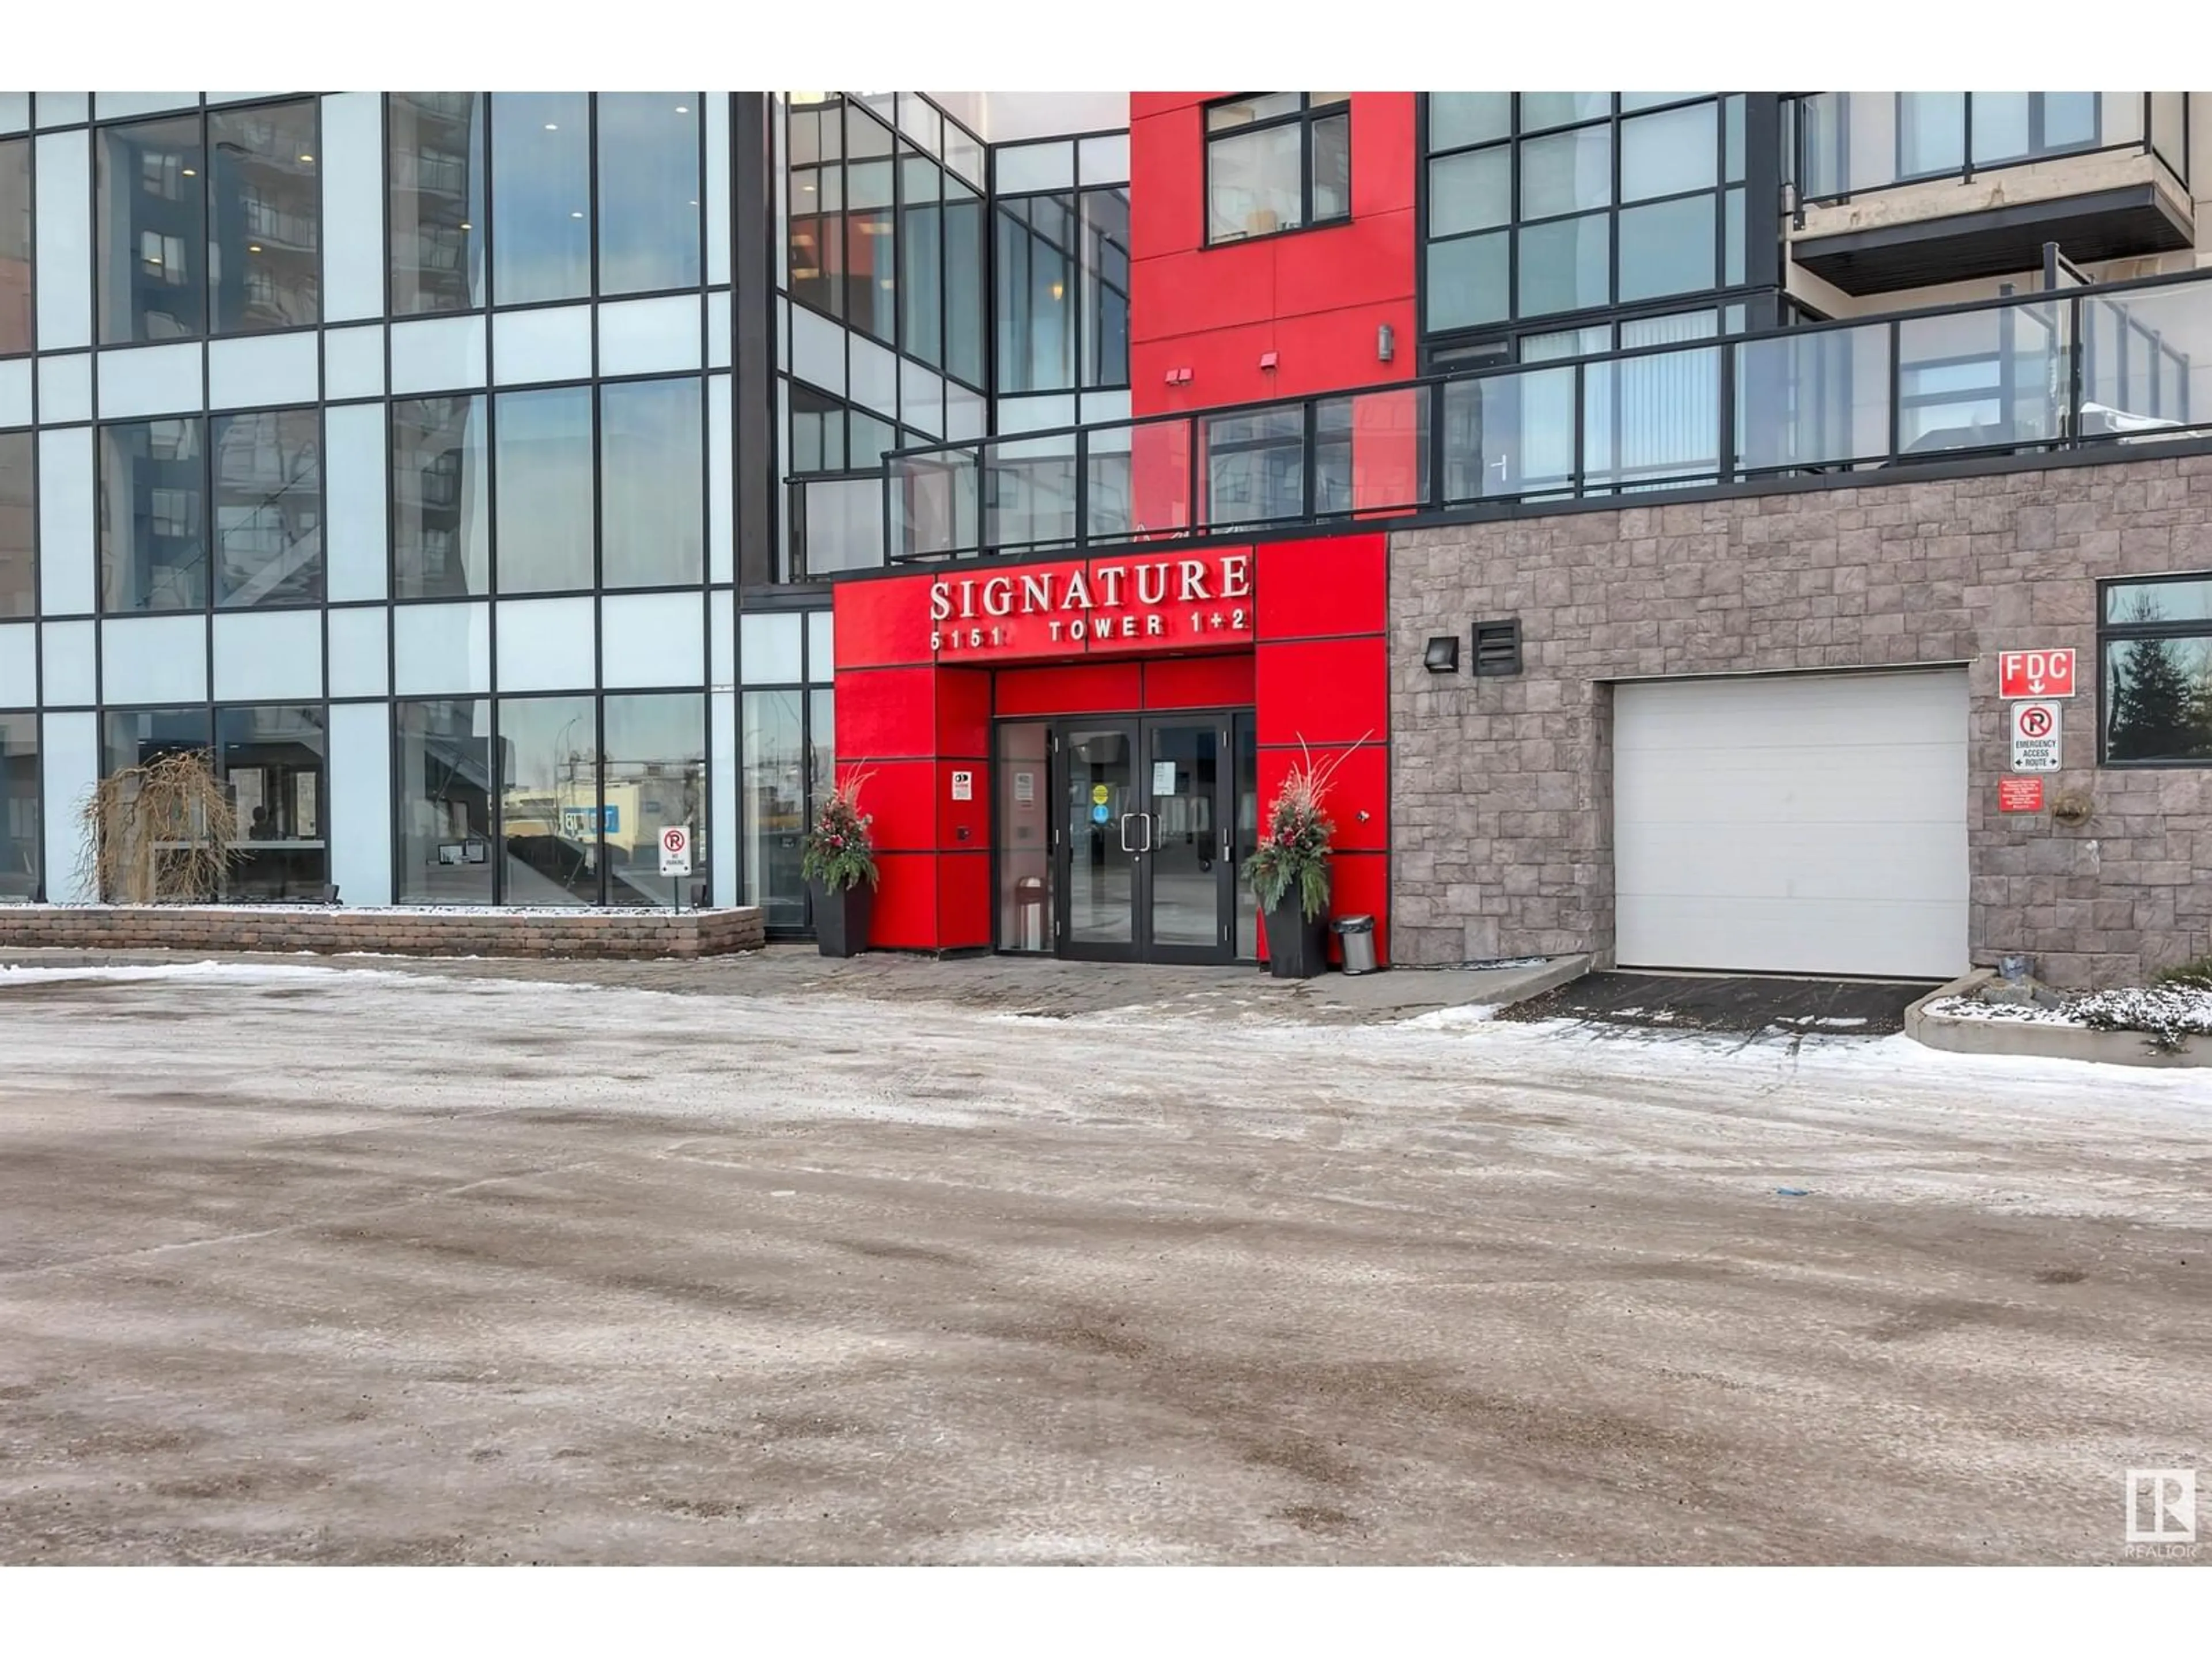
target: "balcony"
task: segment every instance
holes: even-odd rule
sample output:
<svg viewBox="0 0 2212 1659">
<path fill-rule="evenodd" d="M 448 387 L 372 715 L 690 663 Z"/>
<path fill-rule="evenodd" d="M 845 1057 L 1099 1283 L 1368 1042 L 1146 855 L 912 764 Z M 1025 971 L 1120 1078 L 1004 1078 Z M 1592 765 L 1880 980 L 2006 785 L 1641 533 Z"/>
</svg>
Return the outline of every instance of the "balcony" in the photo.
<svg viewBox="0 0 2212 1659">
<path fill-rule="evenodd" d="M 1497 517 L 1566 502 L 1668 491 L 2092 449 L 2132 456 L 2177 441 L 2212 441 L 2212 273 L 2116 284 L 1425 380 L 1373 390 L 907 450 L 885 459 L 884 526 L 892 563 L 1115 546 L 1426 514 Z"/>
<path fill-rule="evenodd" d="M 1853 295 L 2027 271 L 2039 263 L 2043 245 L 2055 241 L 2075 264 L 2154 254 L 2191 246 L 2194 226 L 2187 172 L 2188 93 L 1817 93 L 1786 100 L 1787 166 L 1796 191 L 1790 254 L 1800 265 Z"/>
</svg>

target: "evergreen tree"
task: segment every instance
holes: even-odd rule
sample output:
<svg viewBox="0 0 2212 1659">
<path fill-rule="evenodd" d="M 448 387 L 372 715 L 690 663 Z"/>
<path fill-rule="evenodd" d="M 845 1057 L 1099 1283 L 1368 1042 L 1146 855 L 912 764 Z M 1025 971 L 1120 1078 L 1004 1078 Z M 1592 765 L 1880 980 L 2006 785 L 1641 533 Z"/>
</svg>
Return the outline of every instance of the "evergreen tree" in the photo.
<svg viewBox="0 0 2212 1659">
<path fill-rule="evenodd" d="M 2208 733 L 2201 689 L 2181 659 L 2182 641 L 2151 638 L 2114 642 L 2111 647 L 2112 671 L 2107 753 L 2113 761 L 2147 761 L 2190 757 L 2204 751 Z M 2162 619 L 2149 593 L 2137 594 L 2125 622 L 2152 623 Z"/>
</svg>

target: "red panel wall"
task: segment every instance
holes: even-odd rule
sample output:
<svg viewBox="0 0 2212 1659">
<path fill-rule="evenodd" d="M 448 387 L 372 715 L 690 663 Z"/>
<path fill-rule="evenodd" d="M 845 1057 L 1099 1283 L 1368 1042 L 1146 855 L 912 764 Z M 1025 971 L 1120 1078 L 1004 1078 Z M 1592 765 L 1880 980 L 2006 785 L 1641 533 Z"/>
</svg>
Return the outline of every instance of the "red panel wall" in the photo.
<svg viewBox="0 0 2212 1659">
<path fill-rule="evenodd" d="M 1207 248 L 1205 240 L 1204 105 L 1220 93 L 1132 94 L 1131 110 L 1131 362 L 1133 410 L 1139 415 L 1261 400 L 1411 379 L 1415 370 L 1415 102 L 1412 93 L 1352 94 L 1351 143 L 1352 216 L 1350 222 Z M 1391 362 L 1378 360 L 1377 328 L 1390 323 L 1397 343 Z M 1189 381 L 1169 386 L 1169 372 L 1188 369 Z M 1273 352 L 1276 366 L 1262 368 L 1261 356 Z"/>
</svg>

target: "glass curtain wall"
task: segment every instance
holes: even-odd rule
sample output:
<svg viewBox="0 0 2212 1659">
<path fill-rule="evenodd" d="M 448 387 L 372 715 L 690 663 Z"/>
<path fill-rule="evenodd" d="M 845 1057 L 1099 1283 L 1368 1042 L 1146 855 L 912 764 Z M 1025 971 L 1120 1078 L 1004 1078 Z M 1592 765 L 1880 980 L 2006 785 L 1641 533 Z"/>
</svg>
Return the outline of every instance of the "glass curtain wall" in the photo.
<svg viewBox="0 0 2212 1659">
<path fill-rule="evenodd" d="M 320 208 L 319 104 L 312 97 L 103 126 L 95 148 L 95 245 L 100 343 L 115 344 L 258 332 L 313 324 L 320 320 Z"/>
<path fill-rule="evenodd" d="M 30 352 L 34 345 L 32 310 L 33 223 L 32 214 L 33 140 L 27 137 L 0 140 L 0 356 Z"/>
<path fill-rule="evenodd" d="M 1516 320 L 1640 306 L 1672 297 L 1736 288 L 1745 282 L 1745 94 L 1598 93 L 1442 93 L 1425 95 L 1426 331 L 1430 336 L 1509 328 Z"/>
<path fill-rule="evenodd" d="M 33 434 L 28 431 L 0 432 L 0 618 L 25 617 L 36 614 L 37 604 L 35 522 L 35 459 Z"/>
</svg>

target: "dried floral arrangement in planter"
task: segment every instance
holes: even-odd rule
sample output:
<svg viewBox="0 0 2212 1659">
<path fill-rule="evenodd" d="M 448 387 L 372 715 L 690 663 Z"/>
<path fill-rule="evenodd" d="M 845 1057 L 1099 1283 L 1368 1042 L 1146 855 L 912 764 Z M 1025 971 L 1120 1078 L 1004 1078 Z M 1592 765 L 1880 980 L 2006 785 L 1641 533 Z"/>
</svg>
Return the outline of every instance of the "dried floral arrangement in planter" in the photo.
<svg viewBox="0 0 2212 1659">
<path fill-rule="evenodd" d="M 859 798 L 867 774 L 848 773 L 836 783 L 823 804 L 804 842 L 801 872 L 809 886 L 819 949 L 823 956 L 849 957 L 866 951 L 879 873 L 873 854 L 872 815 L 862 812 Z"/>
<path fill-rule="evenodd" d="M 1265 914 L 1271 974 L 1277 977 L 1311 977 L 1326 968 L 1330 884 L 1329 859 L 1336 826 L 1323 808 L 1331 782 L 1348 756 L 1367 739 L 1365 735 L 1326 763 L 1316 763 L 1304 739 L 1300 739 L 1301 760 L 1291 768 L 1269 806 L 1257 849 L 1247 863 L 1247 874 L 1260 909 Z"/>
</svg>

